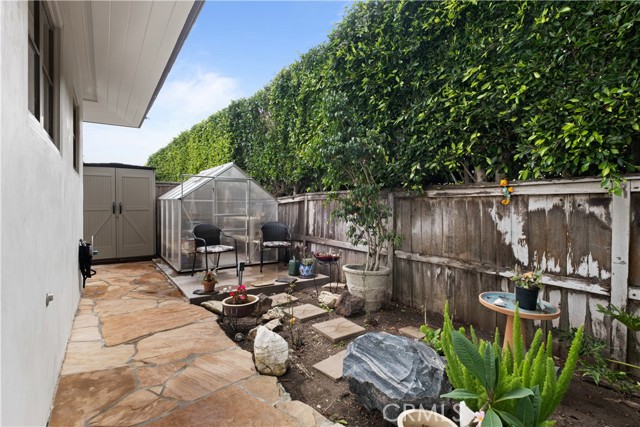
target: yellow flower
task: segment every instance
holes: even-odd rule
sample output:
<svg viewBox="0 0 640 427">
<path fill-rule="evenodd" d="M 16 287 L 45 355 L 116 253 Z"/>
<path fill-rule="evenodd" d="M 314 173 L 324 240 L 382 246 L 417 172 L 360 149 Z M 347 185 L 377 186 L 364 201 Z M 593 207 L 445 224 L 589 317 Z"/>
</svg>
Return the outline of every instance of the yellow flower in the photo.
<svg viewBox="0 0 640 427">
<path fill-rule="evenodd" d="M 508 199 L 504 199 L 500 202 L 504 205 L 508 205 L 510 202 L 510 200 Z"/>
<path fill-rule="evenodd" d="M 500 182 L 500 186 L 505 187 L 508 185 L 508 180 L 504 179 L 501 179 Z"/>
<path fill-rule="evenodd" d="M 289 321 L 290 324 L 293 325 L 294 325 L 297 319 L 294 317 L 292 317 Z"/>
<path fill-rule="evenodd" d="M 533 276 L 533 272 L 531 271 L 528 272 L 523 274 L 522 277 L 522 278 L 527 280 L 532 278 Z"/>
<path fill-rule="evenodd" d="M 513 192 L 513 187 L 508 187 L 508 192 L 511 193 Z"/>
</svg>

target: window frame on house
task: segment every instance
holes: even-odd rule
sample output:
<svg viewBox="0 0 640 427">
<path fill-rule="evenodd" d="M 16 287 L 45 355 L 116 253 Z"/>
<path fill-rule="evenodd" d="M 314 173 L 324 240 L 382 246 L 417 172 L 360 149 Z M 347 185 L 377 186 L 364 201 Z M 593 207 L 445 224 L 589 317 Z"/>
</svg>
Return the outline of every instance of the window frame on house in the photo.
<svg viewBox="0 0 640 427">
<path fill-rule="evenodd" d="M 80 109 L 79 105 L 74 99 L 72 103 L 72 120 L 73 124 L 72 129 L 72 161 L 74 170 L 79 173 L 80 171 L 80 134 L 81 130 Z"/>
<path fill-rule="evenodd" d="M 59 114 L 58 100 L 59 86 L 56 69 L 58 52 L 56 40 L 56 29 L 44 1 L 38 0 L 28 0 L 28 7 L 28 109 L 49 137 L 56 148 L 60 151 L 60 141 L 57 134 Z"/>
</svg>

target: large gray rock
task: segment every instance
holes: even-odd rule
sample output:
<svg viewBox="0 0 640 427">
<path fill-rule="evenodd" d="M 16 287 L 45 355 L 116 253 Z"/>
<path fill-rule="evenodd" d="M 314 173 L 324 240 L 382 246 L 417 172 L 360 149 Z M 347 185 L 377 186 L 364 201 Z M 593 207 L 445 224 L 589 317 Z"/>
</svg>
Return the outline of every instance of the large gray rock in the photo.
<svg viewBox="0 0 640 427">
<path fill-rule="evenodd" d="M 352 294 L 345 290 L 339 297 L 336 302 L 335 307 L 335 313 L 342 316 L 347 317 L 351 317 L 362 312 L 364 308 L 365 302 L 363 298 L 356 296 Z"/>
<path fill-rule="evenodd" d="M 257 371 L 263 375 L 280 376 L 285 374 L 289 365 L 289 348 L 287 342 L 279 335 L 263 326 L 259 326 L 257 332 L 254 344 L 254 360 Z"/>
<path fill-rule="evenodd" d="M 423 343 L 414 341 L 408 338 L 382 333 L 368 333 L 357 338 L 348 345 L 343 364 L 343 377 L 348 379 L 350 391 L 355 394 L 367 410 L 378 409 L 387 420 L 393 422 L 405 408 L 421 408 L 431 410 L 435 404 L 439 413 L 442 404 L 448 405 L 448 401 L 438 396 L 452 390 L 445 372 L 445 361 L 432 349 Z"/>
</svg>

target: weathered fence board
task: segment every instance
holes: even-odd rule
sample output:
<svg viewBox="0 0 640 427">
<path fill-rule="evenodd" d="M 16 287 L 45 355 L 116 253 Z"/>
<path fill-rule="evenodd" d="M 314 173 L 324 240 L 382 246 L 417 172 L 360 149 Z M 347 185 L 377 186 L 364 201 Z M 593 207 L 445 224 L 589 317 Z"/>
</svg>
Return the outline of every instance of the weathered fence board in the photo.
<svg viewBox="0 0 640 427">
<path fill-rule="evenodd" d="M 503 206 L 500 188 L 495 184 L 431 187 L 418 197 L 395 192 L 389 196 L 394 218 L 392 227 L 405 238 L 393 255 L 393 298 L 399 302 L 431 312 L 441 314 L 447 300 L 456 320 L 471 324 L 482 330 L 493 331 L 497 325 L 503 331 L 505 318 L 478 304 L 478 294 L 485 291 L 512 291 L 511 271 L 517 263 L 527 270 L 538 266 L 543 269 L 544 298 L 562 309 L 562 315 L 556 321 L 539 323 L 546 331 L 554 327 L 566 330 L 584 323 L 587 333 L 610 342 L 616 357 L 635 363 L 640 362 L 638 334 L 628 332 L 623 326 L 597 312 L 596 305 L 613 303 L 640 312 L 640 177 L 629 177 L 627 198 L 614 198 L 601 188 L 597 180 L 559 180 L 529 183 L 515 183 L 511 203 Z M 326 195 L 317 193 L 281 199 L 280 216 L 294 231 L 294 239 L 307 243 L 310 250 L 341 251 L 341 265 L 364 263 L 364 248 L 352 246 L 346 239 L 346 224 L 329 220 L 332 206 L 326 204 Z"/>
</svg>

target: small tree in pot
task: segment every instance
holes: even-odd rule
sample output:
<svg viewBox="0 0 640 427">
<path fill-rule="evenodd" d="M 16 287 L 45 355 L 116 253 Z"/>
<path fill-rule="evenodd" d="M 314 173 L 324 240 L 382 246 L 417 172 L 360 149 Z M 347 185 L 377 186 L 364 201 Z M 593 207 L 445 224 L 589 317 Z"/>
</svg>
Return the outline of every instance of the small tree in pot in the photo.
<svg viewBox="0 0 640 427">
<path fill-rule="evenodd" d="M 344 221 L 347 225 L 346 236 L 354 246 L 367 246 L 366 261 L 364 265 L 343 265 L 348 287 L 351 293 L 364 298 L 367 311 L 378 311 L 382 302 L 390 292 L 390 271 L 382 255 L 386 249 L 391 257 L 393 248 L 402 240 L 390 227 L 391 209 L 382 200 L 381 193 L 385 176 L 389 175 L 388 155 L 385 148 L 386 137 L 375 130 L 368 129 L 362 117 L 358 117 L 350 100 L 342 92 L 334 92 L 325 99 L 325 111 L 323 123 L 319 130 L 320 137 L 311 145 L 313 156 L 308 152 L 308 158 L 314 158 L 316 162 L 322 162 L 322 166 L 326 171 L 322 179 L 325 188 L 332 190 L 329 196 L 329 202 L 336 202 L 330 218 Z"/>
</svg>

